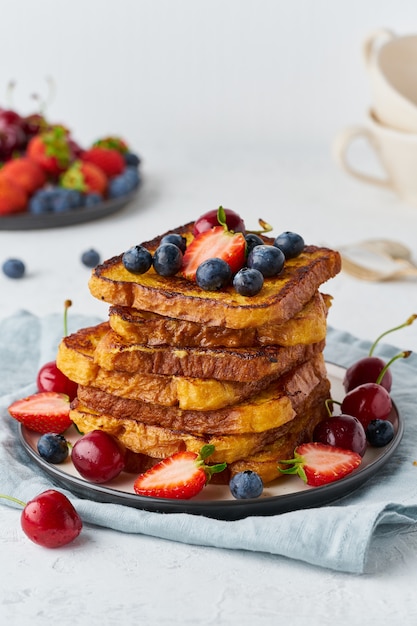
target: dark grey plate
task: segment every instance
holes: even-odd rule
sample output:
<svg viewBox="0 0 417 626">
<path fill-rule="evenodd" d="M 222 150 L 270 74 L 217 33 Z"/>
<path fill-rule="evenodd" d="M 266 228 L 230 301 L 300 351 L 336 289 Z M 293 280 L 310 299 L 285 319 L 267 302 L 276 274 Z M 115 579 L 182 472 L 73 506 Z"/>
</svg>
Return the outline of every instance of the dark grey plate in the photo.
<svg viewBox="0 0 417 626">
<path fill-rule="evenodd" d="M 82 207 L 59 213 L 49 213 L 40 215 L 36 215 L 26 212 L 14 215 L 0 216 L 0 230 L 31 230 L 64 227 L 87 222 L 105 217 L 118 211 L 128 204 L 137 195 L 137 189 L 129 194 L 117 198 L 106 200 L 94 206 L 86 208 Z"/>
<path fill-rule="evenodd" d="M 196 497 L 190 500 L 180 500 L 142 497 L 133 492 L 133 483 L 136 476 L 123 472 L 118 478 L 104 485 L 93 484 L 81 478 L 69 459 L 62 465 L 51 465 L 39 456 L 36 446 L 39 435 L 20 426 L 19 431 L 20 439 L 26 451 L 34 462 L 49 474 L 54 483 L 67 489 L 79 497 L 96 501 L 119 504 L 154 512 L 167 513 L 187 513 L 225 520 L 234 520 L 252 516 L 268 516 L 295 510 L 322 506 L 348 495 L 363 485 L 387 463 L 399 445 L 403 435 L 404 424 L 395 406 L 390 418 L 394 425 L 395 435 L 392 441 L 383 448 L 368 448 L 359 468 L 343 479 L 320 487 L 308 487 L 296 476 L 285 476 L 266 486 L 261 497 L 249 500 L 237 500 L 232 497 L 228 486 L 210 484 Z M 332 364 L 327 364 L 329 378 L 332 384 L 332 397 L 336 400 L 341 400 L 343 392 L 342 381 L 345 370 Z M 79 436 L 73 428 L 65 434 L 73 444 Z"/>
</svg>

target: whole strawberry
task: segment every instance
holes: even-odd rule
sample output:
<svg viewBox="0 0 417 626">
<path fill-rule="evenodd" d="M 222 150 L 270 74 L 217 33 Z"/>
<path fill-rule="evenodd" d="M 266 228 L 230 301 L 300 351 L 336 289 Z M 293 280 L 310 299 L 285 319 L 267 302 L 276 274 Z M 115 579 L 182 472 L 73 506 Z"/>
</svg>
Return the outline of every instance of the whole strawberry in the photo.
<svg viewBox="0 0 417 626">
<path fill-rule="evenodd" d="M 24 189 L 28 195 L 32 195 L 35 191 L 43 186 L 46 182 L 46 176 L 44 170 L 34 161 L 26 157 L 19 157 L 6 162 L 1 171 L 1 175 Z"/>
<path fill-rule="evenodd" d="M 57 176 L 61 173 L 66 170 L 74 158 L 74 155 L 68 130 L 61 126 L 53 126 L 52 128 L 35 136 L 29 141 L 26 152 L 27 156 L 34 161 L 50 176 Z"/>
<path fill-rule="evenodd" d="M 128 152 L 129 150 L 128 144 L 121 138 L 116 136 L 109 136 L 107 137 L 101 138 L 94 142 L 93 147 L 98 147 L 108 149 L 115 150 L 122 154 Z"/>
<path fill-rule="evenodd" d="M 42 434 L 50 432 L 61 434 L 72 425 L 72 421 L 69 416 L 70 406 L 69 397 L 64 394 L 55 392 L 40 392 L 24 398 L 17 400 L 8 407 L 9 414 L 15 419 L 31 430 Z"/>
<path fill-rule="evenodd" d="M 109 177 L 113 177 L 122 173 L 126 166 L 124 158 L 118 150 L 101 147 L 93 147 L 83 153 L 81 159 L 85 162 L 92 163 L 97 166 Z"/>
<path fill-rule="evenodd" d="M 60 184 L 67 189 L 74 189 L 82 192 L 83 193 L 97 193 L 103 196 L 106 194 L 108 183 L 108 178 L 101 168 L 94 164 L 86 161 L 76 160 L 60 178 Z"/>
<path fill-rule="evenodd" d="M 21 212 L 26 209 L 28 198 L 26 191 L 21 186 L 10 180 L 9 180 L 7 176 L 3 176 L 0 170 L 0 215 L 6 215 Z"/>
</svg>

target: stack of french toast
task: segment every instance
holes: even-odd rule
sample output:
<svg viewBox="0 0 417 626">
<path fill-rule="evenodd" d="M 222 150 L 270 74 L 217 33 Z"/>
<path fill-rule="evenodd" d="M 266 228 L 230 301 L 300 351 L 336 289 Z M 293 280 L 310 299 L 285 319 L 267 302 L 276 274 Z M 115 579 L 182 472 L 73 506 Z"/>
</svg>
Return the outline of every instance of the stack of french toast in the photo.
<svg viewBox="0 0 417 626">
<path fill-rule="evenodd" d="M 168 277 L 157 274 L 152 267 L 140 276 L 127 270 L 119 254 L 93 269 L 89 284 L 90 293 L 110 305 L 108 320 L 93 327 L 81 329 L 63 339 L 58 349 L 57 366 L 72 380 L 78 383 L 78 394 L 71 406 L 71 418 L 81 433 L 102 428 L 120 441 L 136 460 L 136 468 L 140 472 L 178 451 L 187 450 L 198 452 L 207 442 L 215 446 L 208 463 L 227 463 L 227 468 L 214 480 L 226 483 L 232 475 L 244 470 L 255 470 L 267 484 L 280 476 L 278 460 L 292 458 L 296 445 L 310 439 L 315 425 L 328 415 L 325 402 L 331 394 L 323 354 L 331 297 L 320 293 L 320 287 L 340 271 L 340 256 L 336 251 L 316 246 L 306 246 L 296 258 L 288 259 L 280 275 L 265 279 L 261 292 L 251 297 L 240 295 L 230 286 L 218 291 L 206 291 L 180 274 Z M 189 242 L 193 237 L 192 223 L 175 230 Z M 141 245 L 152 253 L 157 250 L 161 236 Z M 271 238 L 261 236 L 265 243 L 271 244 Z"/>
</svg>

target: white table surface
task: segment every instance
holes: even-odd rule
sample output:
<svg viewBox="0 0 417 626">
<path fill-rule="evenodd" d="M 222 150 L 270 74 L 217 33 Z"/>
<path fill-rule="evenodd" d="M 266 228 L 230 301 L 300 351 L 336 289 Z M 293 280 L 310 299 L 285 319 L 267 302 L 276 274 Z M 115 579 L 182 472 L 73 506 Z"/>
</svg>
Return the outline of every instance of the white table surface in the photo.
<svg viewBox="0 0 417 626">
<path fill-rule="evenodd" d="M 116 624 L 122 619 L 127 624 L 267 625 L 286 622 L 315 625 L 416 623 L 417 540 L 398 544 L 398 553 L 388 568 L 371 575 L 357 576 L 323 570 L 283 558 L 266 555 L 189 546 L 143 536 L 125 534 L 88 526 L 77 541 L 61 550 L 47 550 L 30 543 L 21 532 L 16 510 L 0 505 L 2 581 L 0 595 L 1 623 Z M 357 183 L 339 170 L 332 160 L 328 146 L 223 146 L 212 146 L 171 153 L 165 149 L 145 156 L 143 187 L 132 205 L 110 217 L 90 223 L 58 229 L 23 232 L 0 231 L 0 261 L 10 257 L 19 257 L 28 265 L 26 278 L 14 281 L 0 275 L 0 318 L 24 308 L 40 315 L 61 311 L 65 298 L 73 301 L 72 311 L 106 318 L 108 306 L 92 298 L 88 291 L 89 270 L 81 266 L 80 253 L 93 246 L 105 259 L 172 227 L 184 223 L 221 204 L 241 213 L 249 227 L 255 227 L 259 216 L 273 225 L 275 234 L 287 229 L 301 233 L 307 242 L 335 247 L 366 238 L 383 237 L 401 240 L 417 251 L 417 207 L 405 205 L 393 194 Z M 328 319 L 329 324 L 371 341 L 381 332 L 400 323 L 417 311 L 417 279 L 377 284 L 361 282 L 342 273 L 324 289 L 335 297 Z M 391 342 L 403 349 L 417 350 L 417 325 L 395 333 Z"/>
</svg>

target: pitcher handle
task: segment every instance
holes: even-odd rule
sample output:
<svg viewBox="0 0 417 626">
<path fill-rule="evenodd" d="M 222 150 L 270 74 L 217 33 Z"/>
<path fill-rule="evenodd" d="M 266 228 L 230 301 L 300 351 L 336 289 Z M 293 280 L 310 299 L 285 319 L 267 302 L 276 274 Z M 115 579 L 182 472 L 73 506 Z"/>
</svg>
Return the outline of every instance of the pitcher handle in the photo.
<svg viewBox="0 0 417 626">
<path fill-rule="evenodd" d="M 376 148 L 374 138 L 372 132 L 363 126 L 354 126 L 342 130 L 336 137 L 333 146 L 333 155 L 335 159 L 339 164 L 343 170 L 361 181 L 386 188 L 392 188 L 392 183 L 388 177 L 383 178 L 367 174 L 353 167 L 348 160 L 348 150 L 353 141 L 360 139 L 365 139 L 368 143 L 375 154 L 378 158 L 378 152 Z"/>
<path fill-rule="evenodd" d="M 362 52 L 365 63 L 367 67 L 370 67 L 374 59 L 377 46 L 385 41 L 389 41 L 395 38 L 396 36 L 393 31 L 384 28 L 380 28 L 372 32 L 364 41 L 362 45 Z"/>
</svg>

